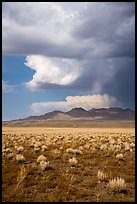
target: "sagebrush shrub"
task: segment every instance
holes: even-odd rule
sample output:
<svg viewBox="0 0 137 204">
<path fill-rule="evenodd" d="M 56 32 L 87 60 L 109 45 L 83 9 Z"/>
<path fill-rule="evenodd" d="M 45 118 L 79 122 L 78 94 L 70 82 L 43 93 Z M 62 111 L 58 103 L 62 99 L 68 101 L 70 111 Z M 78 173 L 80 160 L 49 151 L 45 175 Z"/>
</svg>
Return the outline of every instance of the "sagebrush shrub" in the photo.
<svg viewBox="0 0 137 204">
<path fill-rule="evenodd" d="M 126 190 L 127 185 L 126 184 L 124 179 L 119 177 L 115 178 L 109 181 L 108 186 L 107 184 L 108 189 L 113 191 L 120 192 L 124 190 Z"/>
</svg>

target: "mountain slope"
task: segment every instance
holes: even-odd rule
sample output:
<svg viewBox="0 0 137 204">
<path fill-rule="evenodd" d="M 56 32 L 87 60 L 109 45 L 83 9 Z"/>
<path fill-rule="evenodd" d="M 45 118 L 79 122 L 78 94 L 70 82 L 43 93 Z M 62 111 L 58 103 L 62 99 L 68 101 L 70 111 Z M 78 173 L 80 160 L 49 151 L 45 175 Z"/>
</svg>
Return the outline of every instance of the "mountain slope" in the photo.
<svg viewBox="0 0 137 204">
<path fill-rule="evenodd" d="M 135 112 L 129 109 L 128 108 L 124 109 L 120 107 L 112 107 L 108 109 L 103 108 L 97 109 L 91 109 L 88 111 L 92 114 L 89 116 L 93 117 L 97 116 L 101 116 L 105 118 L 103 119 L 112 120 L 134 120 L 135 118 Z"/>
<path fill-rule="evenodd" d="M 65 113 L 66 114 L 70 116 L 75 118 L 86 117 L 90 117 L 90 113 L 82 108 L 75 108 Z"/>
<path fill-rule="evenodd" d="M 74 108 L 71 110 L 66 112 L 58 111 L 54 111 L 47 113 L 43 115 L 37 116 L 31 116 L 27 118 L 15 120 L 9 121 L 10 122 L 19 122 L 44 121 L 51 120 L 55 121 L 60 120 L 80 120 L 78 121 L 83 120 L 135 120 L 135 112 L 127 108 L 125 109 L 118 107 L 112 107 L 110 108 L 103 108 L 95 109 L 95 108 L 88 110 L 88 111 L 82 108 Z M 6 122 L 7 121 L 3 122 L 6 123 Z"/>
</svg>

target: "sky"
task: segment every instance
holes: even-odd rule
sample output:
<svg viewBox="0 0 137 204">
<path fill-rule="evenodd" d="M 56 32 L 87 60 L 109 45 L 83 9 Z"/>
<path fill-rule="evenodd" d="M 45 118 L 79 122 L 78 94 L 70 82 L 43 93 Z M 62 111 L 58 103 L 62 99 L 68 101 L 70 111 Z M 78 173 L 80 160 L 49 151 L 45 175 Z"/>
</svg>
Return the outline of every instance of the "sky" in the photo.
<svg viewBox="0 0 137 204">
<path fill-rule="evenodd" d="M 135 106 L 135 2 L 3 2 L 2 5 L 2 120 L 10 120 L 24 118 L 33 115 L 41 115 L 54 110 L 68 111 L 76 107 L 81 107 L 87 110 L 95 108 L 118 106 L 125 108 L 130 108 L 134 110 Z"/>
</svg>

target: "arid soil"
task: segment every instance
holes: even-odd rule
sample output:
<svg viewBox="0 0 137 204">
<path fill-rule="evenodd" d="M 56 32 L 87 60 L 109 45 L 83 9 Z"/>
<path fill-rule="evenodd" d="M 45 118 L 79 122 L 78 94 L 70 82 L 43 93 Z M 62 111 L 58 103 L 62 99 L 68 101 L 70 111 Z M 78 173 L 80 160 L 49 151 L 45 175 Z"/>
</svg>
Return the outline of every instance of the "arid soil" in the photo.
<svg viewBox="0 0 137 204">
<path fill-rule="evenodd" d="M 135 130 L 133 127 L 123 128 L 79 128 L 55 128 L 33 127 L 3 127 L 2 130 L 2 201 L 5 202 L 54 202 L 63 202 L 68 201 L 77 202 L 81 201 L 86 202 L 130 202 L 135 201 Z M 108 185 L 110 181 L 118 177 L 124 179 L 125 185 L 123 188 L 119 185 L 116 191 Z M 49 165 L 43 170 L 37 160 L 37 158 L 41 155 L 45 156 Z M 17 161 L 17 154 L 24 155 L 24 161 Z M 98 176 L 99 170 L 106 175 L 105 179 Z M 75 157 L 76 163 L 69 160 Z M 123 156 L 116 156 L 120 154 Z"/>
</svg>

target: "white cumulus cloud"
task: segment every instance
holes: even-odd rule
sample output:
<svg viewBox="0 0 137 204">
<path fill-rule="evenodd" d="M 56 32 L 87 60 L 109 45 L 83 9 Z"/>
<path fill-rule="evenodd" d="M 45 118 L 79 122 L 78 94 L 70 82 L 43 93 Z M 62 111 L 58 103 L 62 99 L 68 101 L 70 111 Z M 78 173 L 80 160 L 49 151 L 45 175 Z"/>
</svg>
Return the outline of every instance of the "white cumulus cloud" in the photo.
<svg viewBox="0 0 137 204">
<path fill-rule="evenodd" d="M 71 59 L 65 59 L 51 58 L 39 55 L 29 55 L 31 56 L 27 56 L 26 60 L 25 65 L 34 70 L 35 70 L 35 73 L 32 80 L 26 83 L 27 87 L 30 89 L 34 90 L 39 88 L 44 85 L 49 84 L 67 85 L 72 83 L 74 81 L 80 76 L 82 68 L 81 67 L 79 62 L 75 60 Z"/>
<path fill-rule="evenodd" d="M 77 108 L 81 107 L 85 109 L 86 110 L 88 110 L 92 108 L 108 108 L 112 106 L 117 106 L 121 105 L 114 96 L 111 96 L 107 94 L 102 95 L 98 94 L 96 95 L 78 96 L 69 96 L 65 98 L 65 101 L 51 102 L 43 102 L 33 103 L 31 106 L 31 110 L 34 112 L 32 113 L 43 114 L 47 112 L 57 110 L 64 111 L 68 111 L 73 108 L 77 107 Z"/>
</svg>

